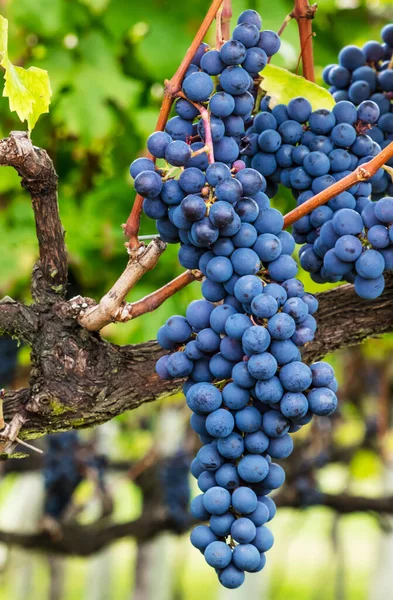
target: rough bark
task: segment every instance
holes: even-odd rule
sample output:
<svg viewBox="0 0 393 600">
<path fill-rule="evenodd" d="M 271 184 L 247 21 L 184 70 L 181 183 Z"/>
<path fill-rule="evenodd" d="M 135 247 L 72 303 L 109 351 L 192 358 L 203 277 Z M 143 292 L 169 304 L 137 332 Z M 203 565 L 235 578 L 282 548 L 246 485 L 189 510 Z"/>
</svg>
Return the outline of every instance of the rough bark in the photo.
<svg viewBox="0 0 393 600">
<path fill-rule="evenodd" d="M 97 333 L 85 331 L 77 322 L 70 303 L 60 301 L 56 304 L 49 306 L 45 312 L 34 311 L 38 324 L 32 347 L 32 366 L 30 388 L 6 393 L 4 407 L 6 422 L 19 413 L 26 421 L 20 435 L 25 438 L 36 437 L 48 432 L 95 425 L 102 423 L 127 410 L 136 408 L 143 403 L 152 401 L 179 390 L 182 381 L 163 382 L 155 374 L 155 362 L 162 352 L 157 343 L 152 341 L 136 345 L 120 347 L 105 341 Z M 317 314 L 318 328 L 315 340 L 306 347 L 303 352 L 305 360 L 312 362 L 342 347 L 358 344 L 366 338 L 393 331 L 393 273 L 386 276 L 386 288 L 381 297 L 373 301 L 364 301 L 357 297 L 352 286 L 346 285 L 318 295 L 320 307 Z"/>
<path fill-rule="evenodd" d="M 36 229 L 40 258 L 35 270 L 32 287 L 33 295 L 36 301 L 47 301 L 52 298 L 65 293 L 67 280 L 67 256 L 64 238 L 64 232 L 60 221 L 57 198 L 57 184 L 58 178 L 51 160 L 47 153 L 43 150 L 33 146 L 26 132 L 11 132 L 10 137 L 0 140 L 0 165 L 14 167 L 21 178 L 21 184 L 30 194 L 36 222 Z"/>
<path fill-rule="evenodd" d="M 5 296 L 0 302 L 0 335 L 8 335 L 22 339 L 30 343 L 34 342 L 34 337 L 37 330 L 38 320 L 34 312 L 28 307 Z"/>
</svg>

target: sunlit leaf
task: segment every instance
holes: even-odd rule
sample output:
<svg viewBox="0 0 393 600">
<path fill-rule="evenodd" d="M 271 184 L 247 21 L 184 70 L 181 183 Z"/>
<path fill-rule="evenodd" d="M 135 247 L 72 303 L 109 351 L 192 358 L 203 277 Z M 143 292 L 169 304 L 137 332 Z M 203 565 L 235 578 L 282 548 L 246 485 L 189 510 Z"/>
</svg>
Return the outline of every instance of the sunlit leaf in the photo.
<svg viewBox="0 0 393 600">
<path fill-rule="evenodd" d="M 40 115 L 49 111 L 49 106 L 52 93 L 49 78 L 47 71 L 41 69 L 36 67 L 31 67 L 27 70 L 22 67 L 13 65 L 8 57 L 8 21 L 0 15 L 0 53 L 2 56 L 1 64 L 5 69 L 5 84 L 3 92 L 3 96 L 9 99 L 10 110 L 16 112 L 22 122 L 27 121 L 29 130 L 33 129 Z"/>
<path fill-rule="evenodd" d="M 0 16 L 0 53 L 2 56 L 2 61 L 6 60 L 7 58 L 8 35 L 8 20 L 6 19 L 1 15 Z M 3 62 L 0 63 L 3 64 Z"/>
<path fill-rule="evenodd" d="M 27 119 L 29 130 L 32 130 L 41 114 L 48 113 L 52 94 L 48 72 L 39 68 L 33 66 L 26 70 L 20 67 L 15 67 L 21 80 L 24 84 L 26 88 L 32 96 L 34 100 L 31 113 L 29 114 Z"/>
<path fill-rule="evenodd" d="M 32 112 L 33 108 L 34 99 L 32 95 L 29 91 L 23 84 L 22 80 L 17 72 L 17 68 L 8 61 L 5 76 L 5 86 L 3 92 L 3 96 L 9 98 L 10 110 L 16 112 L 22 122 L 25 121 Z"/>
<path fill-rule="evenodd" d="M 324 108 L 330 110 L 334 107 L 335 102 L 330 93 L 325 89 L 309 81 L 282 68 L 267 64 L 261 74 L 263 78 L 260 86 L 271 98 L 269 106 L 272 108 L 278 104 L 287 104 L 292 99 L 296 97 L 302 96 L 308 99 L 312 106 L 313 110 Z"/>
</svg>

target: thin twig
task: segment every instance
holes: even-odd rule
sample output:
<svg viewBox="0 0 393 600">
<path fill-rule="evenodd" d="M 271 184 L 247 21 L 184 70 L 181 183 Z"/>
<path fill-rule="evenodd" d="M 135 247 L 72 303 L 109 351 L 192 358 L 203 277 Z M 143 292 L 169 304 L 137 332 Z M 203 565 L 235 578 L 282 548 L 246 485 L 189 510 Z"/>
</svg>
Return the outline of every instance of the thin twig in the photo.
<svg viewBox="0 0 393 600">
<path fill-rule="evenodd" d="M 289 13 L 285 18 L 283 23 L 277 33 L 279 34 L 277 35 L 281 37 L 281 36 L 288 24 L 294 17 L 293 13 Z"/>
<path fill-rule="evenodd" d="M 43 451 L 40 449 L 22 440 L 18 437 L 16 437 L 15 440 L 17 443 L 39 454 L 43 454 Z"/>
<path fill-rule="evenodd" d="M 339 181 L 335 183 L 288 213 L 284 217 L 284 228 L 288 227 L 306 215 L 313 211 L 317 207 L 327 203 L 331 199 L 350 188 L 354 185 L 362 181 L 366 181 L 372 177 L 389 159 L 393 157 L 393 141 L 371 160 L 357 168 L 351 173 Z"/>
<path fill-rule="evenodd" d="M 183 92 L 179 91 L 175 96 L 186 99 L 199 111 L 202 119 L 204 123 L 205 141 L 205 146 L 208 157 L 209 164 L 214 164 L 214 153 L 212 136 L 211 129 L 210 118 L 210 114 L 208 110 L 202 105 L 191 101 L 187 98 Z"/>
<path fill-rule="evenodd" d="M 203 40 L 207 32 L 224 0 L 213 0 L 211 5 L 191 45 L 188 49 L 185 56 L 175 74 L 170 80 L 165 82 L 165 86 L 164 97 L 157 122 L 155 131 L 163 131 L 167 122 L 174 99 L 176 95 L 180 90 L 182 81 L 195 53 Z M 134 249 L 138 248 L 140 244 L 138 238 L 138 234 L 142 209 L 143 198 L 137 193 L 132 210 L 124 228 L 124 233 L 129 239 L 129 248 Z"/>
<path fill-rule="evenodd" d="M 133 303 L 126 303 L 118 312 L 115 317 L 116 321 L 125 322 L 155 310 L 169 298 L 189 284 L 202 278 L 203 274 L 197 270 L 188 270 L 167 284 L 143 298 Z"/>
<path fill-rule="evenodd" d="M 280 37 L 286 28 L 288 24 L 294 17 L 292 12 L 286 16 L 283 23 L 277 33 Z M 270 64 L 271 61 L 273 57 L 269 55 L 267 63 Z"/>
<path fill-rule="evenodd" d="M 222 16 L 223 6 L 222 8 L 221 6 L 216 15 L 216 49 L 219 50 L 222 46 L 224 42 L 223 40 L 222 27 Z"/>
</svg>

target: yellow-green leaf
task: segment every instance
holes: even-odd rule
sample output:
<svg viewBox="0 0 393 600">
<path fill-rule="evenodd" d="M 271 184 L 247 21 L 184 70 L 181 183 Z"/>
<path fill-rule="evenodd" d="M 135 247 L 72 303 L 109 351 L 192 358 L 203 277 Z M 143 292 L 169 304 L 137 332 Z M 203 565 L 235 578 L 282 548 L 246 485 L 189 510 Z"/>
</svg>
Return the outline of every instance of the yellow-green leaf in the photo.
<svg viewBox="0 0 393 600">
<path fill-rule="evenodd" d="M 8 46 L 8 20 L 1 15 L 0 16 L 0 45 L 1 63 L 4 67 L 3 61 L 7 62 L 8 56 L 7 48 Z"/>
<path fill-rule="evenodd" d="M 286 105 L 292 99 L 296 97 L 302 96 L 308 99 L 312 106 L 313 110 L 324 108 L 330 110 L 334 107 L 335 102 L 330 93 L 325 89 L 309 81 L 282 68 L 268 64 L 260 74 L 263 78 L 260 86 L 271 98 L 269 105 L 271 109 L 276 105 L 281 103 Z"/>
<path fill-rule="evenodd" d="M 31 67 L 27 70 L 22 67 L 13 65 L 8 57 L 7 44 L 8 46 L 8 21 L 0 15 L 0 53 L 2 57 L 1 64 L 5 69 L 5 84 L 3 92 L 3 96 L 9 98 L 10 110 L 17 113 L 22 122 L 27 121 L 29 130 L 32 130 L 41 114 L 48 112 L 52 92 L 47 71 L 35 67 Z"/>
<path fill-rule="evenodd" d="M 3 92 L 3 96 L 9 98 L 10 110 L 16 112 L 22 122 L 26 120 L 31 113 L 33 108 L 34 98 L 27 88 L 24 86 L 17 70 L 22 68 L 20 67 L 16 67 L 8 61 L 5 76 L 6 83 Z"/>
<path fill-rule="evenodd" d="M 52 94 L 48 72 L 44 70 L 33 66 L 26 70 L 20 67 L 15 67 L 24 86 L 33 98 L 33 102 L 32 109 L 27 118 L 29 130 L 32 130 L 41 114 L 49 112 L 49 106 Z"/>
</svg>

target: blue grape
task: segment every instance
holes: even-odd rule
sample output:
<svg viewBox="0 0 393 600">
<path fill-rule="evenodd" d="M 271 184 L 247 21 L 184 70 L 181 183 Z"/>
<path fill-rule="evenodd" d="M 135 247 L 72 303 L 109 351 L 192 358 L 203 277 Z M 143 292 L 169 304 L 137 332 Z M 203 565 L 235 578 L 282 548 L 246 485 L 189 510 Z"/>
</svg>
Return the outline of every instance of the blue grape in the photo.
<svg viewBox="0 0 393 600">
<path fill-rule="evenodd" d="M 175 140 L 168 145 L 165 152 L 165 160 L 171 165 L 180 167 L 185 165 L 191 156 L 191 151 L 190 146 L 183 141 L 179 140 Z"/>
<path fill-rule="evenodd" d="M 355 264 L 356 270 L 358 274 L 364 279 L 376 279 L 381 276 L 384 270 L 385 266 L 385 262 L 383 257 L 381 253 L 376 250 L 368 249 L 360 255 Z"/>
<path fill-rule="evenodd" d="M 213 83 L 209 75 L 205 73 L 201 72 L 197 72 L 192 74 L 185 78 L 183 82 L 182 88 L 185 95 L 191 100 L 197 102 L 203 102 L 207 100 L 211 94 L 213 90 Z"/>
<path fill-rule="evenodd" d="M 245 580 L 245 576 L 244 571 L 236 568 L 232 563 L 225 568 L 219 571 L 218 577 L 221 584 L 226 588 L 231 589 L 235 589 L 241 586 Z"/>
<path fill-rule="evenodd" d="M 204 553 L 205 559 L 207 563 L 211 566 L 215 568 L 223 569 L 229 565 L 232 558 L 232 554 L 231 550 L 227 544 L 223 542 L 219 541 L 214 541 L 207 546 Z"/>
<path fill-rule="evenodd" d="M 209 414 L 206 420 L 206 429 L 211 436 L 218 438 L 224 438 L 228 436 L 233 431 L 234 425 L 234 419 L 232 414 L 228 411 L 221 408 Z"/>
<path fill-rule="evenodd" d="M 234 548 L 233 557 L 233 564 L 239 569 L 243 571 L 253 572 L 258 566 L 260 562 L 260 554 L 254 544 L 247 543 L 249 544 L 240 544 Z"/>
<path fill-rule="evenodd" d="M 249 48 L 256 45 L 259 40 L 259 27 L 252 23 L 246 22 L 240 22 L 233 31 L 232 35 L 233 39 L 239 41 L 247 48 Z"/>
<path fill-rule="evenodd" d="M 239 475 L 243 481 L 250 483 L 257 483 L 263 481 L 266 477 L 268 473 L 269 469 L 269 465 L 265 458 L 262 456 L 254 454 L 248 454 L 239 460 L 237 467 Z"/>
<path fill-rule="evenodd" d="M 212 532 L 211 528 L 205 525 L 202 525 L 195 527 L 191 533 L 190 538 L 192 545 L 203 552 L 204 552 L 207 546 L 211 543 L 218 540 L 217 536 Z"/>
<path fill-rule="evenodd" d="M 338 401 L 336 396 L 334 392 L 328 388 L 321 387 L 310 390 L 307 396 L 310 408 L 313 413 L 319 416 L 327 416 L 331 414 L 336 410 Z"/>
<path fill-rule="evenodd" d="M 245 408 L 241 409 L 236 412 L 235 419 L 236 427 L 241 431 L 245 433 L 252 433 L 259 430 L 261 426 L 261 415 L 257 408 L 250 406 L 246 406 Z"/>
</svg>

